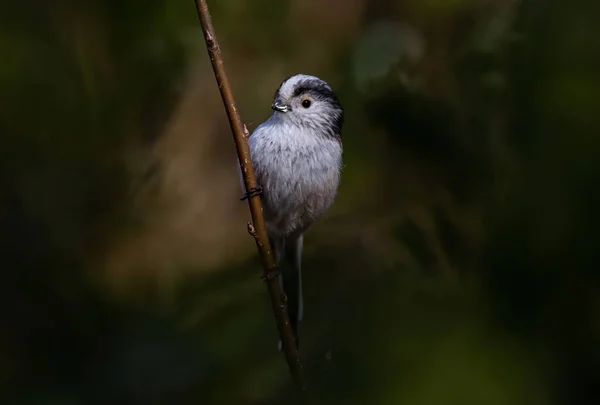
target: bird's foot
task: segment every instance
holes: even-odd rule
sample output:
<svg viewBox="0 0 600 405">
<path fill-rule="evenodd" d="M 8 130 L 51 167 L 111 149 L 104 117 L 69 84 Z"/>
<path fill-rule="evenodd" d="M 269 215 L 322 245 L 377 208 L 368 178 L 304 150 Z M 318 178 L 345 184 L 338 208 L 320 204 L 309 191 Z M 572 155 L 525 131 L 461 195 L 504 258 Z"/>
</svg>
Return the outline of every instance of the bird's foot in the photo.
<svg viewBox="0 0 600 405">
<path fill-rule="evenodd" d="M 261 274 L 260 278 L 264 280 L 262 281 L 268 282 L 266 281 L 271 281 L 281 274 L 280 273 L 277 269 L 275 269 L 265 273 Z"/>
<path fill-rule="evenodd" d="M 249 189 L 240 199 L 241 201 L 258 196 L 263 194 L 263 190 L 262 186 L 258 185 L 259 186 Z"/>
</svg>

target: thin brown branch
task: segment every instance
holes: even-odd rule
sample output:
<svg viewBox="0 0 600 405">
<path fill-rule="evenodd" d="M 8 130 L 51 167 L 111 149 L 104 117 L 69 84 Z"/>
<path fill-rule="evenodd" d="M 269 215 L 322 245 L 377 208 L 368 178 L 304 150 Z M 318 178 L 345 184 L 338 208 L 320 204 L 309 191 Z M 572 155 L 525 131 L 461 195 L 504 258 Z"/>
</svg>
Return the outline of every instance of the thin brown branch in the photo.
<svg viewBox="0 0 600 405">
<path fill-rule="evenodd" d="M 267 234 L 260 197 L 257 193 L 249 194 L 248 200 L 253 224 L 248 224 L 248 231 L 254 237 L 259 253 L 264 271 L 263 277 L 268 287 L 273 310 L 282 342 L 284 354 L 293 378 L 297 385 L 304 391 L 303 369 L 295 343 L 291 326 L 279 284 L 279 277 Z M 232 131 L 243 176 L 245 187 L 248 192 L 255 190 L 259 187 L 255 177 L 247 141 L 248 132 L 239 115 L 225 70 L 220 50 L 212 24 L 206 0 L 195 0 L 196 5 L 208 52 L 216 79 L 224 104 Z"/>
</svg>

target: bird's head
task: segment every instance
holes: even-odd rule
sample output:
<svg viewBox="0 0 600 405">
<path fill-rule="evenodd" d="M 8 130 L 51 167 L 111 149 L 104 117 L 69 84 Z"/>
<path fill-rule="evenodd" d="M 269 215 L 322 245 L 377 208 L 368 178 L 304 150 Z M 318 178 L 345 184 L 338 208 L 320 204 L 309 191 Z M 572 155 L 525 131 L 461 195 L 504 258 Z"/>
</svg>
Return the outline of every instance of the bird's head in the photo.
<svg viewBox="0 0 600 405">
<path fill-rule="evenodd" d="M 309 129 L 317 131 L 321 131 L 325 134 L 338 138 L 340 137 L 343 120 L 343 109 L 337 97 L 329 85 L 324 81 L 314 76 L 297 74 L 284 80 L 276 92 L 272 106 L 276 116 L 283 121 L 297 126 L 303 129 Z"/>
</svg>

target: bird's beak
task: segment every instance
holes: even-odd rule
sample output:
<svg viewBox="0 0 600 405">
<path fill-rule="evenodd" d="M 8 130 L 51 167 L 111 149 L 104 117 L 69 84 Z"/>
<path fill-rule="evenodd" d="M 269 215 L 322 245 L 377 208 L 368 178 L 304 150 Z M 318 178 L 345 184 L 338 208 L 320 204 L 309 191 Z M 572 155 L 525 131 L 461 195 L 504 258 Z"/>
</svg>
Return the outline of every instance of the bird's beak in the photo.
<svg viewBox="0 0 600 405">
<path fill-rule="evenodd" d="M 287 105 L 283 104 L 280 100 L 275 100 L 271 107 L 273 110 L 285 113 L 286 112 L 290 111 L 290 109 Z"/>
</svg>

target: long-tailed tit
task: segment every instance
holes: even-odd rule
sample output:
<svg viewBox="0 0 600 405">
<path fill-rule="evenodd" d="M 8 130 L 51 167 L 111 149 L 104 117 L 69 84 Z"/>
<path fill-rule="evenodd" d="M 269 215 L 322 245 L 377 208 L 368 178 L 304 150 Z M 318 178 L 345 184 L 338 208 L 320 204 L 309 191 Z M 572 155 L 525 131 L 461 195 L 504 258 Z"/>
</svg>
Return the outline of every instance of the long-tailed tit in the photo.
<svg viewBox="0 0 600 405">
<path fill-rule="evenodd" d="M 269 119 L 256 128 L 249 139 L 250 152 L 257 180 L 263 191 L 262 200 L 267 229 L 273 251 L 281 273 L 281 286 L 287 298 L 288 313 L 296 341 L 298 344 L 298 325 L 303 316 L 301 269 L 301 258 L 303 246 L 303 234 L 332 204 L 337 193 L 342 162 L 342 147 L 341 132 L 343 121 L 343 109 L 331 87 L 324 81 L 314 76 L 298 74 L 285 79 L 276 92 L 272 106 L 274 112 Z"/>
</svg>

